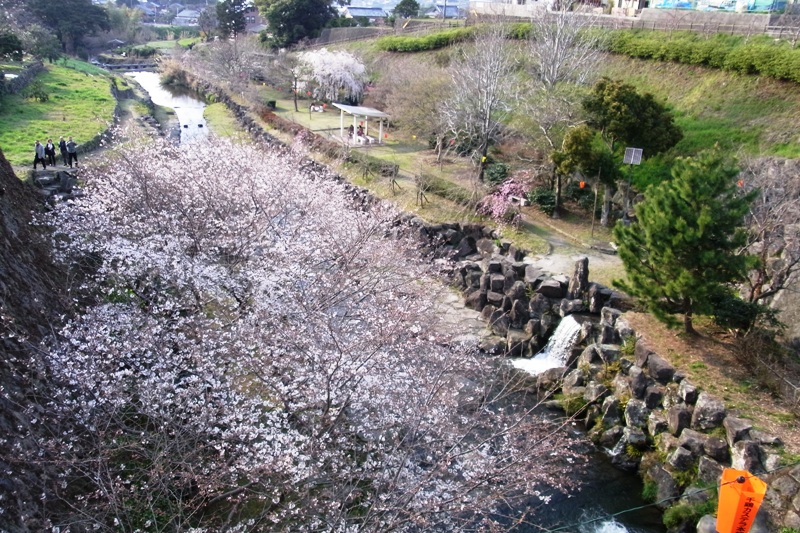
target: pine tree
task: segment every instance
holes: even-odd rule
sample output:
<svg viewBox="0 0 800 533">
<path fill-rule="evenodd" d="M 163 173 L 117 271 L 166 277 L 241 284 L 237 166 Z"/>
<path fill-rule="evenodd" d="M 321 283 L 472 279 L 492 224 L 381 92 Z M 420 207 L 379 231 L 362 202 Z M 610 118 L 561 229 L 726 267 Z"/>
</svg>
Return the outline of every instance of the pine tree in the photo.
<svg viewBox="0 0 800 533">
<path fill-rule="evenodd" d="M 686 333 L 693 333 L 692 317 L 695 313 L 704 314 L 711 312 L 711 299 L 724 284 L 742 279 L 753 262 L 752 257 L 735 254 L 745 240 L 742 222 L 755 193 L 746 194 L 736 186 L 737 169 L 715 151 L 702 153 L 695 158 L 679 158 L 673 168 L 671 180 L 648 189 L 645 200 L 636 207 L 637 221 L 629 226 L 618 223 L 613 232 L 627 276 L 627 281 L 615 280 L 614 285 L 643 301 L 658 319 L 673 327 L 679 323 L 672 313 L 682 313 Z"/>
</svg>

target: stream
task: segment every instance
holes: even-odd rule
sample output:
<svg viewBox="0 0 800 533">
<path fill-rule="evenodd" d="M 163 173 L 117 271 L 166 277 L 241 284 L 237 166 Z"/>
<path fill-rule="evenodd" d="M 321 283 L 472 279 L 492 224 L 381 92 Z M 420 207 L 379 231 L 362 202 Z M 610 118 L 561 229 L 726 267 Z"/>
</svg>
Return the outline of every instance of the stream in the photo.
<svg viewBox="0 0 800 533">
<path fill-rule="evenodd" d="M 184 143 L 199 140 L 205 140 L 208 136 L 208 129 L 204 116 L 203 116 L 206 104 L 190 91 L 183 91 L 170 87 L 162 86 L 160 79 L 160 74 L 156 72 L 138 71 L 126 74 L 137 82 L 149 95 L 152 101 L 157 105 L 170 108 L 174 110 L 180 125 L 180 142 Z"/>
</svg>

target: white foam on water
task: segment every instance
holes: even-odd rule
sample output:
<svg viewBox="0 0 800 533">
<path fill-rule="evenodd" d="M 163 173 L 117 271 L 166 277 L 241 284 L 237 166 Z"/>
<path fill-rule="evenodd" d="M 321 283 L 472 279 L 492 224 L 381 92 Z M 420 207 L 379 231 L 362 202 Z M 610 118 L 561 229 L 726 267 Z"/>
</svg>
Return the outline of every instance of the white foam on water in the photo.
<svg viewBox="0 0 800 533">
<path fill-rule="evenodd" d="M 573 347 L 582 329 L 580 324 L 571 314 L 563 318 L 543 349 L 534 358 L 515 358 L 510 360 L 513 366 L 534 375 L 538 375 L 549 369 L 565 366 L 570 356 Z"/>
</svg>

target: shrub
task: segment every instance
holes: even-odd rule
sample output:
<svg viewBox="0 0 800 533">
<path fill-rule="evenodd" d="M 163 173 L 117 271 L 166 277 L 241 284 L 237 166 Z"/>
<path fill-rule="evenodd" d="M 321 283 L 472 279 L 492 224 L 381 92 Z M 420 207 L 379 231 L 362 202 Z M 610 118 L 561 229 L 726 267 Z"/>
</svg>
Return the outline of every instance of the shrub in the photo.
<svg viewBox="0 0 800 533">
<path fill-rule="evenodd" d="M 556 199 L 555 194 L 551 189 L 544 187 L 537 187 L 530 191 L 527 196 L 528 200 L 549 216 L 551 216 L 554 212 L 556 204 Z"/>
<path fill-rule="evenodd" d="M 43 84 L 40 80 L 35 80 L 26 87 L 21 93 L 24 98 L 31 99 L 41 102 L 47 102 L 49 99 L 49 94 Z"/>
<path fill-rule="evenodd" d="M 465 41 L 472 37 L 474 30 L 472 27 L 459 28 L 451 29 L 419 37 L 403 36 L 395 36 L 378 39 L 377 46 L 379 50 L 395 52 L 417 52 L 441 49 L 458 42 Z"/>
<path fill-rule="evenodd" d="M 506 179 L 509 173 L 509 169 L 508 165 L 501 163 L 493 163 L 486 166 L 484 173 L 484 177 L 489 183 L 496 184 L 500 183 Z"/>
<path fill-rule="evenodd" d="M 681 504 L 670 507 L 664 512 L 663 519 L 664 525 L 669 528 L 676 528 L 684 524 L 695 524 L 699 521 L 701 517 L 707 514 L 714 515 L 716 511 L 717 502 L 715 498 L 710 500 L 696 504 Z"/>
</svg>

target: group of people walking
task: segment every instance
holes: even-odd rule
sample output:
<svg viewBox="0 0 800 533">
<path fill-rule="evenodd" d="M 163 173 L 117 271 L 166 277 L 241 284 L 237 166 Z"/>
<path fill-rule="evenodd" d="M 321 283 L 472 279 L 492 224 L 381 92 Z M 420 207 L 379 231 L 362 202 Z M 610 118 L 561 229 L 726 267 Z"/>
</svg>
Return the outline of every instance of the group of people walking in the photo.
<svg viewBox="0 0 800 533">
<path fill-rule="evenodd" d="M 43 169 L 46 169 L 47 165 L 56 166 L 56 145 L 52 143 L 52 139 L 48 139 L 46 144 L 43 145 L 39 140 L 35 140 L 35 150 L 33 168 L 37 168 L 38 163 L 42 164 Z M 70 136 L 66 142 L 62 135 L 57 146 L 58 147 L 65 166 L 73 167 L 73 160 L 76 167 L 78 166 L 77 149 L 77 145 Z"/>
</svg>

